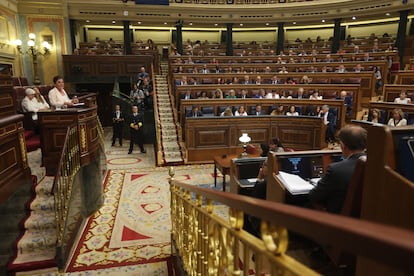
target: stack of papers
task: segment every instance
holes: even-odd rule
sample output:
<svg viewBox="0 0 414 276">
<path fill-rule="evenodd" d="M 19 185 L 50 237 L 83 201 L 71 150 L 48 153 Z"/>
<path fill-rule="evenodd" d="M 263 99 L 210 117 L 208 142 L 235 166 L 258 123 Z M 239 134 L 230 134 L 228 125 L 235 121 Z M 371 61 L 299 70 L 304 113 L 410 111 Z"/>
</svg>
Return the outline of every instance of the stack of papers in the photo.
<svg viewBox="0 0 414 276">
<path fill-rule="evenodd" d="M 242 188 L 250 188 L 255 186 L 257 179 L 258 178 L 251 178 L 247 179 L 239 179 L 239 183 Z"/>
<path fill-rule="evenodd" d="M 299 176 L 294 174 L 287 173 L 282 171 L 279 171 L 278 178 L 284 186 L 292 195 L 307 194 L 314 188 L 314 186 L 310 184 L 310 183 Z"/>
</svg>

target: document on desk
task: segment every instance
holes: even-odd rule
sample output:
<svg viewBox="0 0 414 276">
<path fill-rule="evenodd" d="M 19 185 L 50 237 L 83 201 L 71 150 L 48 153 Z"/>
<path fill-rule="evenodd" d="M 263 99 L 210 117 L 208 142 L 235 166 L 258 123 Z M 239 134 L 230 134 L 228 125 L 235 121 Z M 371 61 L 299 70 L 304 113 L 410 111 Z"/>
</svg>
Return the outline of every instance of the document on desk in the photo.
<svg viewBox="0 0 414 276">
<path fill-rule="evenodd" d="M 251 188 L 255 186 L 257 179 L 258 178 L 251 178 L 247 179 L 239 179 L 239 183 L 242 188 Z"/>
<path fill-rule="evenodd" d="M 284 186 L 292 195 L 307 194 L 314 188 L 314 186 L 310 184 L 310 183 L 299 176 L 294 174 L 287 173 L 282 171 L 279 171 L 278 178 Z"/>
</svg>

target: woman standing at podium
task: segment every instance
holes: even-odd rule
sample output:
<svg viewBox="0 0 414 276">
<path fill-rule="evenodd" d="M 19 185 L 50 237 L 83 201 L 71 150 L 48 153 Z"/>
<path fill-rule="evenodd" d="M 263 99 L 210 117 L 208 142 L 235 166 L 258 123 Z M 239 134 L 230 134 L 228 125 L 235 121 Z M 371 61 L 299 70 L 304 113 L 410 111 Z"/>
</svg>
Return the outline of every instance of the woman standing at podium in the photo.
<svg viewBox="0 0 414 276">
<path fill-rule="evenodd" d="M 66 105 L 66 106 L 70 107 L 79 102 L 76 98 L 71 100 L 64 89 L 64 83 L 63 78 L 59 76 L 54 76 L 53 80 L 55 87 L 49 91 L 48 96 L 50 102 L 53 107 L 59 107 L 59 108 Z"/>
</svg>

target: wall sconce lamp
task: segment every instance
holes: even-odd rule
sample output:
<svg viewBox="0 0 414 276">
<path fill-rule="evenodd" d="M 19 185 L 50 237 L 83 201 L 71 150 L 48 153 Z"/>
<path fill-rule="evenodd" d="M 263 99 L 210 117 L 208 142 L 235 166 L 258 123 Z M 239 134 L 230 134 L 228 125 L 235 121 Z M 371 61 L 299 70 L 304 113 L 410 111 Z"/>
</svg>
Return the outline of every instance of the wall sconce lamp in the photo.
<svg viewBox="0 0 414 276">
<path fill-rule="evenodd" d="M 240 158 L 243 158 L 248 157 L 247 150 L 247 146 L 251 139 L 248 135 L 247 133 L 242 133 L 242 136 L 239 137 L 239 140 L 243 147 L 243 151 L 240 155 Z"/>
<path fill-rule="evenodd" d="M 33 75 L 33 84 L 37 85 L 40 84 L 40 80 L 38 74 L 38 56 L 45 56 L 49 55 L 51 50 L 51 46 L 49 42 L 45 41 L 41 42 L 41 47 L 36 46 L 36 37 L 34 33 L 30 33 L 29 35 L 29 39 L 27 43 L 28 48 L 24 51 L 23 52 L 22 43 L 23 45 L 22 40 L 18 39 L 13 42 L 16 46 L 17 51 L 21 54 L 27 54 L 31 56 L 32 57 Z"/>
</svg>

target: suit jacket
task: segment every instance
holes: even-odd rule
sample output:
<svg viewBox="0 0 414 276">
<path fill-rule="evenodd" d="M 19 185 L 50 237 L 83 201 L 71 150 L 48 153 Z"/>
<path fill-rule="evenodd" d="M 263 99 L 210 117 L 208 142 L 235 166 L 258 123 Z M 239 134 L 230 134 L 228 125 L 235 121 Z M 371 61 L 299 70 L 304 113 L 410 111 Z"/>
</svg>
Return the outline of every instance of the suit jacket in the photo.
<svg viewBox="0 0 414 276">
<path fill-rule="evenodd" d="M 112 114 L 112 119 L 113 123 L 123 124 L 124 123 L 125 117 L 122 111 L 120 111 L 120 114 L 119 119 L 117 119 L 116 112 L 115 110 Z"/>
<path fill-rule="evenodd" d="M 136 130 L 133 127 L 133 126 L 138 125 L 138 127 L 140 122 L 142 127 L 143 121 L 143 115 L 142 113 L 138 113 L 135 117 L 134 114 L 132 114 L 129 116 L 129 120 L 128 123 L 129 121 L 130 130 L 132 131 Z"/>
<path fill-rule="evenodd" d="M 312 203 L 316 203 L 321 204 L 326 207 L 328 212 L 336 213 L 340 213 L 345 199 L 348 187 L 352 178 L 352 177 L 356 163 L 359 157 L 365 155 L 365 153 L 357 153 L 342 161 L 330 164 L 327 169 L 327 170 L 322 178 L 315 187 L 310 191 L 309 196 L 309 201 Z"/>
<path fill-rule="evenodd" d="M 251 114 L 249 115 L 258 116 L 266 115 L 266 114 L 263 110 L 259 112 L 259 113 L 258 115 L 256 111 L 251 112 Z"/>
<path fill-rule="evenodd" d="M 187 94 L 182 94 L 181 97 L 181 99 L 185 99 L 186 95 Z M 192 94 L 189 95 L 191 100 L 192 99 L 194 98 L 192 95 Z"/>
<path fill-rule="evenodd" d="M 194 112 L 190 112 L 186 114 L 188 115 L 186 117 L 202 117 L 204 115 L 200 112 L 202 111 L 198 111 L 195 116 L 195 114 L 192 113 Z"/>
</svg>

